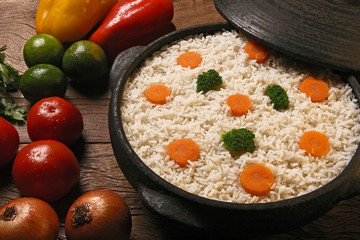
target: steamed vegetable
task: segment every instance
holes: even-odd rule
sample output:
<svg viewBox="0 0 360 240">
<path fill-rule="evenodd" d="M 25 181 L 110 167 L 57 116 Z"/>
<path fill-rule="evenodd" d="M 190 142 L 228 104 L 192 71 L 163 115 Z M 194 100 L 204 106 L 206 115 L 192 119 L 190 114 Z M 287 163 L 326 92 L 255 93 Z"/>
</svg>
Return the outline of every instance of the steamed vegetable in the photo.
<svg viewBox="0 0 360 240">
<path fill-rule="evenodd" d="M 279 110 L 277 111 L 284 109 L 288 109 L 289 105 L 289 99 L 287 94 L 285 90 L 279 85 L 275 84 L 275 85 L 270 86 L 265 90 L 265 94 L 269 96 L 270 100 L 271 103 L 274 104 L 274 109 Z"/>
<path fill-rule="evenodd" d="M 249 55 L 249 59 L 254 60 L 256 60 L 257 63 L 261 63 L 265 61 L 268 55 L 268 51 L 267 50 L 264 46 L 257 42 L 253 41 L 249 42 L 248 42 L 244 48 L 244 51 Z"/>
<path fill-rule="evenodd" d="M 255 150 L 255 146 L 254 142 L 255 134 L 249 130 L 245 128 L 241 128 L 239 129 L 234 129 L 228 132 L 223 133 L 221 136 L 224 146 L 226 149 L 245 152 L 252 152 Z"/>
<path fill-rule="evenodd" d="M 263 195 L 267 194 L 270 190 L 270 189 L 274 182 L 274 177 L 270 169 L 261 164 L 254 164 L 246 167 L 240 176 L 240 180 L 243 188 L 249 193 L 256 195 Z"/>
<path fill-rule="evenodd" d="M 319 102 L 323 101 L 328 97 L 329 93 L 329 89 L 328 85 L 324 81 L 318 80 L 312 77 L 307 77 L 302 83 L 300 87 L 300 91 L 304 93 L 309 97 L 310 97 L 312 102 Z"/>
<path fill-rule="evenodd" d="M 167 97 L 171 95 L 171 91 L 167 86 L 161 85 L 153 85 L 149 87 L 145 92 L 146 99 L 150 102 L 156 104 L 165 104 L 167 99 Z"/>
<path fill-rule="evenodd" d="M 174 161 L 181 166 L 185 166 L 188 162 L 188 160 L 190 161 L 194 161 L 198 159 L 200 151 L 200 149 L 197 143 L 191 139 L 181 139 L 170 143 L 167 149 L 167 154 L 169 155 L 170 159 Z"/>
<path fill-rule="evenodd" d="M 177 62 L 179 66 L 180 65 L 186 68 L 188 68 L 188 67 L 192 69 L 198 67 L 202 60 L 201 55 L 195 52 L 190 52 L 192 51 L 188 52 L 187 52 L 180 55 Z"/>
<path fill-rule="evenodd" d="M 204 72 L 198 76 L 197 81 L 197 86 L 196 91 L 199 92 L 205 93 L 211 90 L 213 90 L 220 86 L 223 82 L 222 83 L 222 78 L 216 70 L 212 69 L 211 69 L 206 72 Z"/>
<path fill-rule="evenodd" d="M 251 106 L 251 102 L 248 96 L 240 94 L 235 94 L 230 96 L 229 96 L 226 101 L 227 104 L 230 108 L 233 116 L 241 116 L 246 114 L 249 110 Z"/>
<path fill-rule="evenodd" d="M 322 133 L 315 131 L 310 131 L 305 133 L 301 136 L 299 144 L 301 149 L 305 150 L 305 152 L 312 155 L 312 156 L 319 157 L 328 153 L 329 151 L 329 141 L 326 135 Z"/>
</svg>

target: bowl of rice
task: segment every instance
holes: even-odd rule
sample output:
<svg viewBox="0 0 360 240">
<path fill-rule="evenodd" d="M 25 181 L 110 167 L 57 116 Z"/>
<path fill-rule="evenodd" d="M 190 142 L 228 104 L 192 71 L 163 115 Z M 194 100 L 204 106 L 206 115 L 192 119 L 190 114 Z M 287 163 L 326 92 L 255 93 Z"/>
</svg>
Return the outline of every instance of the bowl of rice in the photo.
<svg viewBox="0 0 360 240">
<path fill-rule="evenodd" d="M 243 48 L 252 40 L 225 22 L 191 27 L 173 32 L 144 47 L 134 47 L 120 54 L 115 61 L 111 70 L 112 95 L 109 110 L 109 128 L 113 150 L 122 172 L 141 197 L 145 205 L 158 214 L 189 226 L 204 229 L 211 229 L 255 231 L 260 225 L 264 232 L 281 231 L 302 225 L 324 214 L 342 199 L 349 198 L 360 193 L 360 165 L 359 152 L 360 130 L 359 85 L 356 78 L 350 74 L 341 73 L 297 61 L 270 49 L 265 60 L 261 62 L 250 58 Z M 272 181 L 265 192 L 250 191 L 241 177 L 246 168 L 253 165 L 261 165 L 271 173 Z M 181 139 L 189 139 L 196 143 L 198 153 L 196 159 L 181 164 L 169 155 L 169 145 Z M 247 151 L 235 151 L 226 147 L 224 135 L 234 129 L 245 129 L 252 133 L 254 149 Z M 326 136 L 328 143 L 326 152 L 319 155 L 313 154 L 301 147 L 300 140 L 305 132 L 319 132 Z M 323 101 L 313 102 L 309 96 L 300 90 L 302 81 L 310 76 L 319 79 L 328 86 L 328 94 Z M 199 75 L 214 69 L 222 78 L 221 84 L 206 92 L 197 90 Z M 235 115 L 227 103 L 227 97 L 237 94 L 247 95 L 251 105 L 245 114 Z M 281 86 L 288 99 L 288 108 L 276 110 L 271 98 L 265 93 L 267 88 L 276 85 Z M 146 97 L 146 90 L 154 85 L 166 85 L 170 91 L 164 103 L 153 103 Z M 197 52 L 201 57 L 201 62 L 195 67 L 185 67 L 178 63 L 179 56 L 188 52 Z"/>
</svg>

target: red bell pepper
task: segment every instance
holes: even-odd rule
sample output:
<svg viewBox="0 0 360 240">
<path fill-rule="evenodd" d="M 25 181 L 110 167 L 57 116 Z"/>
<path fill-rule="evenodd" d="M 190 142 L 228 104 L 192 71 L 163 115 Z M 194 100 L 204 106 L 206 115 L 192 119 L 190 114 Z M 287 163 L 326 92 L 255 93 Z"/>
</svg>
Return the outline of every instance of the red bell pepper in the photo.
<svg viewBox="0 0 360 240">
<path fill-rule="evenodd" d="M 121 51 L 131 47 L 140 45 L 144 46 L 148 44 L 163 35 L 175 30 L 175 26 L 171 23 L 174 13 L 174 9 L 172 0 L 120 0 L 111 10 L 101 24 L 90 37 L 89 40 L 98 44 L 103 48 L 107 55 L 111 63 Z"/>
</svg>

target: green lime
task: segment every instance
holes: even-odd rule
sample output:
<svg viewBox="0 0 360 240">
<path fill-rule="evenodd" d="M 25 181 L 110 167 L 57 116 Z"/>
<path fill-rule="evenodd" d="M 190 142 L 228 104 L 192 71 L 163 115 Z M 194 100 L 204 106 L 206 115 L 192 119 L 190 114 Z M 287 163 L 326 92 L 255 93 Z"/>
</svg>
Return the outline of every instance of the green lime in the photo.
<svg viewBox="0 0 360 240">
<path fill-rule="evenodd" d="M 64 48 L 62 44 L 58 39 L 51 35 L 47 34 L 37 34 L 29 39 L 24 45 L 23 54 L 24 60 L 27 66 L 31 67 L 37 64 L 51 64 L 56 66 L 61 67 L 63 54 L 64 54 Z"/>
<path fill-rule="evenodd" d="M 107 62 L 107 58 L 105 53 L 103 49 L 97 44 L 93 42 L 85 40 L 81 40 L 72 44 L 65 52 L 63 56 L 63 69 L 66 75 L 74 82 L 83 84 L 90 83 L 99 82 L 108 78 L 108 74 L 109 70 Z"/>
<path fill-rule="evenodd" d="M 47 64 L 39 64 L 30 68 L 24 72 L 20 79 L 20 89 L 25 99 L 32 103 L 34 103 L 39 100 L 46 97 L 55 96 L 64 97 L 66 91 L 67 85 L 65 76 L 63 72 L 57 67 L 53 65 Z"/>
</svg>

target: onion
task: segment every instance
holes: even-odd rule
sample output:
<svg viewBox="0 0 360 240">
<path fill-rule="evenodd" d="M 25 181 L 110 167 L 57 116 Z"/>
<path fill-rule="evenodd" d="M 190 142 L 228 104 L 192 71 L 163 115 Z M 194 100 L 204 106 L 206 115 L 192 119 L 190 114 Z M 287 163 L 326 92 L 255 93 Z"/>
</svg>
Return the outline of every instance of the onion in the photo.
<svg viewBox="0 0 360 240">
<path fill-rule="evenodd" d="M 65 222 L 65 232 L 67 240 L 76 240 L 80 239 L 93 240 L 101 240 L 105 239 L 110 240 L 114 239 L 121 240 L 127 240 L 130 236 L 132 225 L 131 214 L 127 204 L 119 195 L 109 190 L 93 190 L 81 195 L 71 206 L 67 214 Z"/>
<path fill-rule="evenodd" d="M 58 217 L 54 209 L 47 203 L 37 198 L 25 197 L 10 201 L 0 209 L 0 239 L 13 240 L 54 240 L 58 238 L 59 230 L 59 222 Z"/>
</svg>

